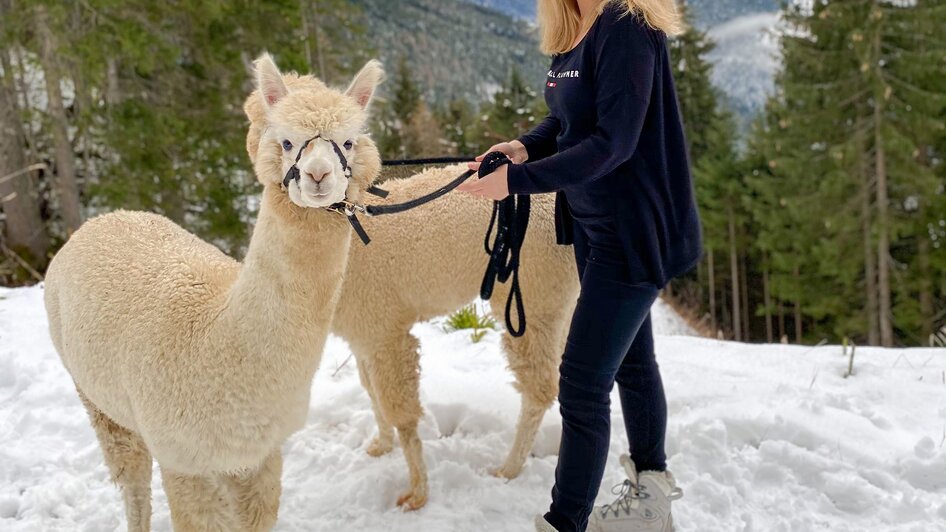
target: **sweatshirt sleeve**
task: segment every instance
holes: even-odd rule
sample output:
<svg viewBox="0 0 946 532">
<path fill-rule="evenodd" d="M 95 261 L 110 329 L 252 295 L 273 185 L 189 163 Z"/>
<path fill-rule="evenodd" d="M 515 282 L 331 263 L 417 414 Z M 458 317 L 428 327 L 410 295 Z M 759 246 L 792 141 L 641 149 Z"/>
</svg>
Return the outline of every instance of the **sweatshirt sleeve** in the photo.
<svg viewBox="0 0 946 532">
<path fill-rule="evenodd" d="M 528 133 L 522 136 L 518 139 L 524 146 L 528 154 L 529 161 L 537 161 L 553 155 L 557 150 L 557 137 L 561 130 L 561 123 L 557 118 L 549 114 Z"/>
<path fill-rule="evenodd" d="M 634 155 L 645 120 L 653 84 L 657 51 L 655 40 L 650 31 L 634 15 L 627 15 L 600 28 L 595 45 L 595 65 L 593 75 L 597 121 L 596 129 L 591 135 L 572 147 L 538 161 L 508 167 L 508 183 L 510 194 L 533 194 L 550 192 L 596 180 L 610 173 Z"/>
</svg>

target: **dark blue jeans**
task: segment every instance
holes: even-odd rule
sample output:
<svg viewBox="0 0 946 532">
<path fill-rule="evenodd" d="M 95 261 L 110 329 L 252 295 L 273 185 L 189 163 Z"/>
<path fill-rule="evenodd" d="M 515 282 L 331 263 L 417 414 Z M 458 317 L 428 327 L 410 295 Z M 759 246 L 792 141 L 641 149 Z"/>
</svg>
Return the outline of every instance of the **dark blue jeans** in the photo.
<svg viewBox="0 0 946 532">
<path fill-rule="evenodd" d="M 626 260 L 615 240 L 606 237 L 603 242 L 597 241 L 598 233 L 581 229 L 581 224 L 575 224 L 575 250 L 581 284 L 580 296 L 573 316 L 561 365 L 559 398 L 563 429 L 551 507 L 544 518 L 560 532 L 584 531 L 602 480 L 610 443 L 610 392 L 617 381 L 631 457 L 640 471 L 666 469 L 665 440 L 667 410 L 663 387 L 655 355 L 650 310 L 659 289 L 653 284 L 631 282 Z"/>
</svg>

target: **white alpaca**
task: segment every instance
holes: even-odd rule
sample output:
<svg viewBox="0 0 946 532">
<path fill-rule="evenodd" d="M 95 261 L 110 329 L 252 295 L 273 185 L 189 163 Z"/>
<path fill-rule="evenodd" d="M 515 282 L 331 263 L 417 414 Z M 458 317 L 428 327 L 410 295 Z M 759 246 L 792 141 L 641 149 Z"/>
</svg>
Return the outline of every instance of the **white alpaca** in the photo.
<svg viewBox="0 0 946 532">
<path fill-rule="evenodd" d="M 45 297 L 52 339 L 88 411 L 113 479 L 122 488 L 129 531 L 150 530 L 152 457 L 159 462 L 175 530 L 270 530 L 276 521 L 281 485 L 281 444 L 305 423 L 311 384 L 336 306 L 349 251 L 352 230 L 344 217 L 323 209 L 346 196 L 355 201 L 379 171 L 379 155 L 371 140 L 361 134 L 367 118 L 366 108 L 382 75 L 379 62 L 368 63 L 344 93 L 317 83 L 300 90 L 285 82 L 268 54 L 256 61 L 258 91 L 253 96 L 265 111 L 269 125 L 262 134 L 254 168 L 263 188 L 258 221 L 243 265 L 163 217 L 148 213 L 118 212 L 92 219 L 77 231 L 52 261 L 47 274 Z M 283 178 L 304 142 L 316 135 L 296 164 L 301 174 L 283 190 Z M 349 181 L 329 139 L 342 146 L 353 172 Z"/>
<path fill-rule="evenodd" d="M 414 323 L 452 312 L 477 297 L 487 261 L 482 242 L 491 211 L 491 202 L 453 192 L 435 202 L 401 214 L 364 219 L 364 226 L 374 239 L 369 247 L 354 245 L 332 331 L 348 340 L 357 360 L 362 383 L 370 395 L 380 435 L 366 448 L 374 457 L 392 451 L 395 427 L 408 464 L 411 488 L 398 499 L 398 504 L 410 509 L 421 508 L 428 498 L 427 473 L 417 427 L 423 411 L 419 400 L 419 359 L 416 340 L 409 332 Z M 520 339 L 504 335 L 504 346 L 522 401 L 515 440 L 497 475 L 510 479 L 518 476 L 532 447 L 542 418 L 558 394 L 558 368 L 569 323 L 579 289 L 572 248 L 555 245 L 553 196 L 533 196 L 532 217 L 522 252 L 521 284 L 529 327 Z M 371 203 L 389 203 L 410 200 L 441 186 L 466 170 L 456 166 L 429 170 L 410 178 L 387 181 L 381 186 L 392 193 L 386 200 L 371 199 Z M 247 151 L 255 158 L 260 134 L 268 125 L 264 111 L 251 100 L 245 109 L 252 122 L 247 139 Z M 501 323 L 509 285 L 497 285 L 490 303 L 494 315 Z M 305 78 L 294 81 L 301 83 L 316 82 Z"/>
<path fill-rule="evenodd" d="M 482 245 L 492 206 L 489 200 L 475 199 L 461 193 L 452 193 L 433 203 L 401 214 L 366 219 L 364 226 L 374 239 L 368 248 L 353 246 L 341 297 L 331 330 L 349 342 L 358 364 L 361 381 L 370 395 L 379 433 L 366 452 L 377 457 L 393 449 L 394 427 L 410 471 L 411 487 L 397 502 L 411 510 L 425 505 L 428 493 L 427 474 L 417 427 L 423 412 L 418 395 L 420 363 L 417 340 L 409 333 L 414 323 L 450 313 L 477 298 L 488 258 Z M 524 335 L 517 339 L 504 332 L 503 346 L 522 401 L 515 440 L 503 463 L 493 473 L 511 479 L 519 474 L 531 449 L 544 414 L 556 399 L 558 388 L 558 369 L 572 312 L 577 300 L 579 286 L 572 248 L 555 244 L 553 195 L 533 196 L 531 220 L 521 254 L 520 282 L 528 324 Z M 404 201 L 440 186 L 462 173 L 465 168 L 459 166 L 429 170 L 408 179 L 385 181 L 382 187 L 392 193 L 383 203 Z M 502 324 L 509 285 L 498 283 L 490 300 L 493 316 Z M 498 381 L 483 386 L 502 386 Z"/>
</svg>

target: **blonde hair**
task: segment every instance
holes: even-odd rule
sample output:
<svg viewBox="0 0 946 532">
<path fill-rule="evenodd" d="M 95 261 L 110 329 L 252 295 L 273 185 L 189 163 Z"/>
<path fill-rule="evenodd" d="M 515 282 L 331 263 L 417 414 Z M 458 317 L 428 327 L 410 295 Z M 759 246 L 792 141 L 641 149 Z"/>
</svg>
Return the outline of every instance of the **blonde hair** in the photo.
<svg viewBox="0 0 946 532">
<path fill-rule="evenodd" d="M 680 35 L 685 29 L 682 14 L 678 8 L 675 0 L 602 0 L 596 10 L 595 16 L 590 16 L 582 20 L 577 0 L 538 0 L 538 22 L 541 38 L 540 47 L 543 53 L 551 55 L 568 51 L 572 48 L 576 39 L 585 32 L 609 4 L 617 4 L 625 10 L 625 15 L 633 15 L 642 17 L 646 24 L 652 28 L 663 32 L 669 36 Z"/>
</svg>

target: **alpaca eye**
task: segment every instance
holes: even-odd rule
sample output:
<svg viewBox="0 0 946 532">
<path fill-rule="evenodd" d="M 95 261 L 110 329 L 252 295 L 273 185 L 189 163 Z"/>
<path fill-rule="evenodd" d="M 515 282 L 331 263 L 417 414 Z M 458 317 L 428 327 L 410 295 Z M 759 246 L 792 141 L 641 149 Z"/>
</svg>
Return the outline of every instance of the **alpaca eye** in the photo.
<svg viewBox="0 0 946 532">
<path fill-rule="evenodd" d="M 285 151 L 290 151 L 293 147 L 293 145 L 291 141 L 287 140 L 283 140 L 282 142 L 282 146 Z"/>
<path fill-rule="evenodd" d="M 353 147 L 353 141 L 351 140 L 349 140 L 344 143 L 344 148 L 347 150 L 351 150 Z"/>
</svg>

